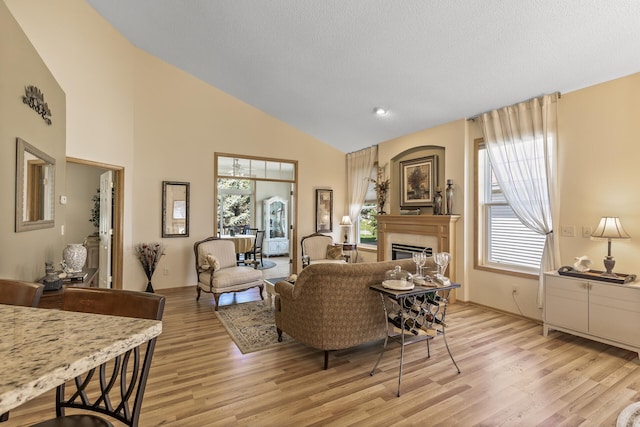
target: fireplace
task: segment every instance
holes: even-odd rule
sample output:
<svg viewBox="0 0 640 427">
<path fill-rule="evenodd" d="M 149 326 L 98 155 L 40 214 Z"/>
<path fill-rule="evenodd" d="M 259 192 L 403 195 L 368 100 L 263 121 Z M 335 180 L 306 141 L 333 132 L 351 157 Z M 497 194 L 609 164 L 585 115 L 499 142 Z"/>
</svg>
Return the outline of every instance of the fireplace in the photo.
<svg viewBox="0 0 640 427">
<path fill-rule="evenodd" d="M 449 277 L 454 282 L 456 278 L 458 255 L 456 249 L 456 225 L 461 216 L 455 215 L 378 215 L 378 261 L 397 259 L 400 251 L 393 254 L 392 244 L 398 244 L 406 247 L 429 248 L 434 252 L 449 252 L 452 256 L 452 260 L 449 266 Z M 399 256 L 411 257 L 411 251 L 405 251 Z"/>
<path fill-rule="evenodd" d="M 427 247 L 411 245 L 404 244 L 398 243 L 392 243 L 391 246 L 392 260 L 406 259 L 411 258 L 413 253 L 425 252 L 427 256 L 432 256 L 433 252 L 431 247 Z"/>
</svg>

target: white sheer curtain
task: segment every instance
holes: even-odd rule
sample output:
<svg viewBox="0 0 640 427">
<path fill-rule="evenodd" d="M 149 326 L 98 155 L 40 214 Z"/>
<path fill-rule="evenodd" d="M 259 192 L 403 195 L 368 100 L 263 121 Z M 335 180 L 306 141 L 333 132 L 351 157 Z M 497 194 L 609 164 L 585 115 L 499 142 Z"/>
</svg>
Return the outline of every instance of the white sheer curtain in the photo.
<svg viewBox="0 0 640 427">
<path fill-rule="evenodd" d="M 538 290 L 538 305 L 542 308 L 543 272 L 558 269 L 560 262 L 558 241 L 554 236 L 554 221 L 558 220 L 557 181 L 557 94 L 545 96 L 482 114 L 481 119 L 485 143 L 492 168 L 507 201 L 517 217 L 530 229 L 547 236 L 541 262 L 541 271 Z"/>
<path fill-rule="evenodd" d="M 377 159 L 377 146 L 374 146 L 355 152 L 347 154 L 347 160 L 346 164 L 347 170 L 347 193 L 349 208 L 348 209 L 352 224 L 355 225 L 365 200 L 366 195 L 370 182 L 371 171 Z M 351 231 L 356 227 L 351 227 Z M 350 239 L 348 241 L 355 241 Z"/>
</svg>

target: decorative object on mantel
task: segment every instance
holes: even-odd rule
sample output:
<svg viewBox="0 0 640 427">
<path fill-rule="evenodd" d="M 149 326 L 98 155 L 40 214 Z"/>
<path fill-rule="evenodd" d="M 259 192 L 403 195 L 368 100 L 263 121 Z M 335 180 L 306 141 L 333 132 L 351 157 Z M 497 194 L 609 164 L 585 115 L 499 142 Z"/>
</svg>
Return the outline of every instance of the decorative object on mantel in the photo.
<svg viewBox="0 0 640 427">
<path fill-rule="evenodd" d="M 594 280 L 620 284 L 624 284 L 634 282 L 637 278 L 637 274 L 617 274 L 613 277 L 606 276 L 603 271 L 595 270 L 591 270 L 584 272 L 576 271 L 572 266 L 564 266 L 557 270 L 559 275 L 568 276 L 590 280 Z"/>
<path fill-rule="evenodd" d="M 454 196 L 453 185 L 453 180 L 451 179 L 447 179 L 447 187 L 445 191 L 446 201 L 446 214 L 449 215 L 453 215 L 453 200 Z"/>
<path fill-rule="evenodd" d="M 22 99 L 24 104 L 26 104 L 40 115 L 47 124 L 47 125 L 51 125 L 52 121 L 50 117 L 52 114 L 46 102 L 44 102 L 44 96 L 40 89 L 33 85 L 25 86 L 25 94 Z"/>
<path fill-rule="evenodd" d="M 155 293 L 151 282 L 151 279 L 162 255 L 164 255 L 165 245 L 157 242 L 152 242 L 150 243 L 141 243 L 136 246 L 136 254 L 141 263 L 147 277 L 148 281 L 145 292 Z"/>
<path fill-rule="evenodd" d="M 77 243 L 71 243 L 66 246 L 63 252 L 64 265 L 66 266 L 65 271 L 68 273 L 76 273 L 81 272 L 84 266 L 86 261 L 87 253 L 86 247 L 81 244 Z"/>
<path fill-rule="evenodd" d="M 341 220 L 340 224 L 345 230 L 344 239 L 344 243 L 347 243 L 351 226 L 353 225 L 351 219 L 348 215 L 344 215 Z"/>
<path fill-rule="evenodd" d="M 385 174 L 385 167 L 377 166 L 377 176 L 375 180 L 371 179 L 369 180 L 374 183 L 374 188 L 376 192 L 377 206 L 377 214 L 380 215 L 387 214 L 384 210 L 384 206 L 386 202 L 387 198 L 387 194 L 390 186 L 390 180 L 384 178 Z"/>
<path fill-rule="evenodd" d="M 612 272 L 615 265 L 615 261 L 611 254 L 611 239 L 630 239 L 630 237 L 623 228 L 618 217 L 602 217 L 599 224 L 591 236 L 592 238 L 599 239 L 607 239 L 608 243 L 608 253 L 604 260 L 604 264 L 607 271 L 601 274 L 606 277 L 615 278 L 618 276 Z"/>
<path fill-rule="evenodd" d="M 585 272 L 590 270 L 590 265 L 591 267 L 592 262 L 585 254 L 584 256 L 576 257 L 574 258 L 576 262 L 573 265 L 574 270 L 581 272 Z"/>
<path fill-rule="evenodd" d="M 420 209 L 418 207 L 417 209 L 409 210 L 400 210 L 400 215 L 420 215 L 421 213 Z"/>
<path fill-rule="evenodd" d="M 442 194 L 440 189 L 438 188 L 434 197 L 433 206 L 433 214 L 436 215 L 442 215 L 443 213 L 443 205 L 442 203 L 443 199 Z"/>
</svg>

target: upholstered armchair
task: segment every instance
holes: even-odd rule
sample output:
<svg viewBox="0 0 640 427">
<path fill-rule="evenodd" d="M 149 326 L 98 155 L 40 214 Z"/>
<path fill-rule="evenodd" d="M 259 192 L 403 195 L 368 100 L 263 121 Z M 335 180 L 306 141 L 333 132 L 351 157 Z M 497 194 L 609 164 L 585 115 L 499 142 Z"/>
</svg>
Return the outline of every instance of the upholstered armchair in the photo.
<svg viewBox="0 0 640 427">
<path fill-rule="evenodd" d="M 342 251 L 342 244 L 334 244 L 332 237 L 319 233 L 315 233 L 301 238 L 302 256 L 302 263 L 303 267 L 314 264 L 323 263 L 346 263 L 346 257 Z"/>
<path fill-rule="evenodd" d="M 276 296 L 275 305 L 275 320 L 279 341 L 284 333 L 310 347 L 324 351 L 324 369 L 328 368 L 329 351 L 344 349 L 385 338 L 387 331 L 387 322 L 379 294 L 370 290 L 370 286 L 382 283 L 388 270 L 392 270 L 397 265 L 406 270 L 415 269 L 413 261 L 408 259 L 394 261 L 359 263 L 346 263 L 342 265 L 331 263 L 314 264 L 302 269 L 294 284 L 284 281 L 276 282 L 275 287 Z"/>
<path fill-rule="evenodd" d="M 194 243 L 195 260 L 197 276 L 197 301 L 203 291 L 213 294 L 215 302 L 215 310 L 218 311 L 220 294 L 243 291 L 255 287 L 260 288 L 260 296 L 264 298 L 262 293 L 264 285 L 262 271 L 257 270 L 258 263 L 254 263 L 253 267 L 237 265 L 234 243 L 230 240 L 221 239 L 216 237 L 211 237 Z"/>
</svg>

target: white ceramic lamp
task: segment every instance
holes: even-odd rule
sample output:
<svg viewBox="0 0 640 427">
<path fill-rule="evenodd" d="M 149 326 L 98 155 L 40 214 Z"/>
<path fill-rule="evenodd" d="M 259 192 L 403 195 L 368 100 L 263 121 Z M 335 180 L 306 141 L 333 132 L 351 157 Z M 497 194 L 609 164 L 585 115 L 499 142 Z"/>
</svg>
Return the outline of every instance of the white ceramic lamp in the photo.
<svg viewBox="0 0 640 427">
<path fill-rule="evenodd" d="M 607 239 L 608 243 L 608 253 L 604 260 L 604 264 L 607 272 L 602 273 L 600 276 L 616 278 L 617 276 L 612 270 L 615 265 L 615 261 L 611 254 L 611 239 L 630 239 L 630 237 L 623 228 L 618 217 L 602 217 L 597 227 L 590 237 L 600 239 Z"/>
</svg>

